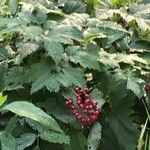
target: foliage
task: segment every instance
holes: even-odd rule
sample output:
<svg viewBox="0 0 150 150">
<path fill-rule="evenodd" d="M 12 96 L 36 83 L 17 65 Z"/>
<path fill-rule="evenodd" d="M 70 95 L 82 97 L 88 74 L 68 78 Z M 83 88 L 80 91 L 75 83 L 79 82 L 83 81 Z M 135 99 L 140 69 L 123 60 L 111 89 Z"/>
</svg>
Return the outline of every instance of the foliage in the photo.
<svg viewBox="0 0 150 150">
<path fill-rule="evenodd" d="M 149 132 L 149 125 L 150 93 L 145 90 L 145 85 L 150 82 L 150 4 L 145 0 L 143 2 L 135 3 L 131 0 L 126 1 L 118 0 L 107 1 L 105 0 L 98 1 L 98 0 L 36 0 L 32 1 L 26 0 L 0 0 L 0 102 L 0 109 L 1 113 L 0 120 L 0 149 L 5 150 L 22 150 L 27 148 L 33 150 L 37 149 L 86 150 L 84 149 L 94 150 L 98 149 L 105 150 L 131 150 L 147 148 L 149 144 L 148 140 L 150 136 Z M 76 86 L 87 87 L 91 90 L 90 97 L 98 102 L 98 106 L 101 107 L 102 113 L 97 122 L 90 126 L 83 126 L 76 121 L 65 106 L 66 99 L 72 97 L 73 99 L 72 91 Z M 126 7 L 118 8 L 125 4 Z"/>
</svg>

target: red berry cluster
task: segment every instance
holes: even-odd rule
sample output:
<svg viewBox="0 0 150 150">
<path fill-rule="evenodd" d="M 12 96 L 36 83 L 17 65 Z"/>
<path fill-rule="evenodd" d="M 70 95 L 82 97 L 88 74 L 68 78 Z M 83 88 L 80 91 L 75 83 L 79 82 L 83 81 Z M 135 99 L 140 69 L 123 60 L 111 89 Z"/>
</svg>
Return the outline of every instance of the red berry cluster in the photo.
<svg viewBox="0 0 150 150">
<path fill-rule="evenodd" d="M 150 91 L 150 84 L 149 82 L 146 86 L 146 89 L 149 93 Z"/>
<path fill-rule="evenodd" d="M 72 115 L 75 116 L 76 119 L 81 123 L 85 125 L 90 125 L 94 123 L 98 118 L 100 114 L 101 113 L 100 108 L 98 108 L 96 100 L 91 100 L 89 96 L 90 90 L 87 88 L 82 88 L 78 87 L 73 91 L 76 96 L 76 100 L 71 99 L 71 98 L 66 101 L 65 105 L 70 109 L 71 109 Z"/>
</svg>

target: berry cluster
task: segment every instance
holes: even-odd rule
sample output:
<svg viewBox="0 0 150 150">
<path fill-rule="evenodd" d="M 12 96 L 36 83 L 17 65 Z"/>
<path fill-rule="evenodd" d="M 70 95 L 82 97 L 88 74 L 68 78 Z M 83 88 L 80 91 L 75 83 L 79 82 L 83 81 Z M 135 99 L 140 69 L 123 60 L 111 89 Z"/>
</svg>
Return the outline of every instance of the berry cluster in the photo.
<svg viewBox="0 0 150 150">
<path fill-rule="evenodd" d="M 72 115 L 75 116 L 76 119 L 81 123 L 85 125 L 90 125 L 94 123 L 98 118 L 100 114 L 101 113 L 100 108 L 98 108 L 96 100 L 91 100 L 89 96 L 90 90 L 87 88 L 82 88 L 78 87 L 73 91 L 76 96 L 76 100 L 74 100 L 70 98 L 66 101 L 65 105 L 70 109 L 71 109 Z"/>
<path fill-rule="evenodd" d="M 150 91 L 150 84 L 149 82 L 146 86 L 146 89 L 149 93 Z"/>
</svg>

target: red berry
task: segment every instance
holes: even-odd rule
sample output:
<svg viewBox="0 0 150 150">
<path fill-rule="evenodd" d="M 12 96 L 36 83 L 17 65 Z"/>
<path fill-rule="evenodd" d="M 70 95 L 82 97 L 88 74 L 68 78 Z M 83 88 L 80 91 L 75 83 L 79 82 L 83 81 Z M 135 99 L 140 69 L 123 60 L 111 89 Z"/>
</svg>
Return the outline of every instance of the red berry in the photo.
<svg viewBox="0 0 150 150">
<path fill-rule="evenodd" d="M 97 116 L 98 116 L 100 112 L 99 111 L 95 111 L 93 114 Z"/>
<path fill-rule="evenodd" d="M 90 101 L 89 99 L 86 99 L 84 103 L 87 105 L 91 102 Z"/>
<path fill-rule="evenodd" d="M 94 107 L 97 105 L 97 101 L 96 100 L 92 100 L 92 103 Z"/>
<path fill-rule="evenodd" d="M 78 112 L 73 115 L 76 117 L 78 117 L 80 114 Z"/>
<path fill-rule="evenodd" d="M 77 104 L 78 106 L 82 104 L 82 102 L 81 101 L 77 101 Z"/>
<path fill-rule="evenodd" d="M 86 88 L 83 90 L 88 94 L 89 94 L 89 90 L 90 89 Z"/>
<path fill-rule="evenodd" d="M 89 99 L 89 95 L 87 93 L 84 97 L 85 99 Z"/>
<path fill-rule="evenodd" d="M 66 100 L 65 105 L 68 106 L 69 104 L 68 100 L 67 102 Z"/>
<path fill-rule="evenodd" d="M 94 114 L 93 113 L 93 111 L 89 110 L 86 112 L 90 115 Z"/>
<path fill-rule="evenodd" d="M 80 104 L 79 107 L 83 110 L 85 108 L 83 104 Z"/>
<path fill-rule="evenodd" d="M 89 109 L 92 109 L 94 107 L 91 105 L 89 105 Z"/>
<path fill-rule="evenodd" d="M 89 106 L 86 106 L 86 110 L 88 111 L 89 110 Z"/>
<path fill-rule="evenodd" d="M 150 84 L 149 82 L 146 86 L 147 91 L 150 92 Z"/>
<path fill-rule="evenodd" d="M 86 119 L 84 118 L 82 118 L 81 122 L 84 124 L 86 121 Z"/>
<path fill-rule="evenodd" d="M 76 109 L 75 106 L 71 105 L 70 108 L 71 109 L 73 110 Z"/>
<path fill-rule="evenodd" d="M 73 102 L 73 100 L 72 99 L 68 99 L 68 101 L 71 105 Z"/>
<path fill-rule="evenodd" d="M 93 116 L 92 117 L 93 121 L 97 120 L 97 116 L 95 115 Z"/>
<path fill-rule="evenodd" d="M 82 118 L 82 115 L 80 115 L 76 118 L 79 120 L 83 119 Z"/>
<path fill-rule="evenodd" d="M 71 112 L 74 114 L 75 114 L 79 111 L 75 109 Z"/>
</svg>

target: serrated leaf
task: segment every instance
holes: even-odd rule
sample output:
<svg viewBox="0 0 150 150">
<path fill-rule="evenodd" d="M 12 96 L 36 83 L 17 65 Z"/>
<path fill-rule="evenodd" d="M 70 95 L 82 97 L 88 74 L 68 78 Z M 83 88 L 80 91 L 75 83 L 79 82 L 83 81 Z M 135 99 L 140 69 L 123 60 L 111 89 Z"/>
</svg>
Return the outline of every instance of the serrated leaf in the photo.
<svg viewBox="0 0 150 150">
<path fill-rule="evenodd" d="M 37 79 L 35 82 L 33 82 L 31 89 L 31 94 L 35 92 L 36 92 L 44 87 L 48 88 L 46 89 L 52 92 L 58 92 L 60 88 L 60 83 L 59 83 L 55 74 L 52 74 L 48 72 L 47 72 L 38 78 Z"/>
<path fill-rule="evenodd" d="M 19 138 L 18 137 L 16 141 L 17 143 L 17 150 L 23 150 L 27 147 L 28 147 L 33 144 L 36 139 L 36 135 L 32 133 L 24 133 L 26 134 L 22 134 Z"/>
<path fill-rule="evenodd" d="M 86 10 L 86 5 L 83 3 L 79 1 L 75 1 L 71 0 L 72 1 L 67 1 L 64 5 L 63 12 L 68 14 L 73 13 L 84 13 Z"/>
<path fill-rule="evenodd" d="M 8 4 L 10 12 L 13 14 L 15 14 L 17 10 L 18 6 L 18 4 L 17 0 L 9 0 Z"/>
<path fill-rule="evenodd" d="M 102 131 L 101 127 L 102 128 L 99 122 L 95 123 L 91 130 L 89 135 L 87 141 L 88 150 L 97 150 L 99 144 L 101 139 L 101 129 Z"/>
<path fill-rule="evenodd" d="M 62 131 L 57 123 L 52 117 L 48 115 L 42 110 L 31 103 L 24 101 L 16 101 L 14 102 L 9 104 L 2 108 L 4 109 L 1 110 L 10 111 L 20 116 L 32 119 L 38 122 L 42 125 L 48 128 L 49 129 L 56 131 L 62 132 Z"/>
<path fill-rule="evenodd" d="M 45 50 L 46 50 L 48 55 L 52 57 L 53 60 L 57 63 L 59 63 L 62 58 L 63 54 L 63 50 L 64 52 L 63 47 L 61 44 L 61 43 L 53 41 L 54 40 L 48 40 L 50 41 L 45 41 L 44 48 L 45 46 Z"/>
<path fill-rule="evenodd" d="M 26 82 L 28 83 L 33 82 L 38 78 L 47 72 L 49 72 L 49 69 L 50 71 L 53 66 L 53 63 L 50 63 L 46 60 L 41 60 L 40 62 L 32 64 L 29 69 L 27 69 L 25 77 L 26 77 Z"/>
<path fill-rule="evenodd" d="M 50 39 L 55 40 L 53 41 L 60 42 L 66 44 L 73 44 L 73 41 L 71 40 L 75 40 L 81 42 L 83 39 L 83 35 L 82 33 L 77 27 L 69 25 L 60 25 L 58 26 L 51 31 L 49 35 Z"/>
<path fill-rule="evenodd" d="M 58 81 L 64 85 L 66 87 L 68 87 L 72 85 L 81 86 L 81 87 L 86 85 L 85 78 L 84 80 L 84 75 L 82 71 L 80 69 L 74 68 L 68 65 L 69 66 L 64 66 L 66 67 L 62 68 L 62 73 L 59 73 L 58 78 L 57 76 Z"/>
<path fill-rule="evenodd" d="M 42 132 L 40 135 L 41 138 L 47 141 L 55 143 L 60 143 L 60 144 L 64 143 L 65 144 L 69 144 L 70 140 L 69 136 L 68 136 L 63 133 L 59 133 L 51 131 L 44 131 L 46 132 Z"/>
<path fill-rule="evenodd" d="M 32 43 L 34 42 L 30 43 L 32 42 L 26 42 L 28 43 L 24 43 L 20 44 L 18 49 L 19 55 L 19 61 L 22 61 L 22 59 L 29 55 L 33 53 L 37 50 L 38 50 L 39 46 L 37 43 Z"/>
<path fill-rule="evenodd" d="M 23 31 L 26 36 L 25 39 L 26 37 L 28 41 L 28 39 L 33 40 L 40 41 L 41 39 L 41 38 L 43 31 L 41 27 L 37 26 L 28 26 L 30 27 L 23 26 L 22 29 L 23 27 Z"/>
<path fill-rule="evenodd" d="M 25 73 L 23 68 L 21 67 L 20 67 L 14 66 L 16 67 L 12 67 L 9 71 L 5 81 L 5 90 L 11 90 L 20 88 L 24 87 L 22 85 L 24 82 L 25 81 L 24 74 Z"/>
<path fill-rule="evenodd" d="M 94 55 L 89 54 L 89 53 L 82 51 L 78 51 L 78 53 L 76 55 L 70 56 L 70 60 L 75 63 L 81 63 L 79 64 L 85 68 L 93 69 L 98 70 L 100 70 L 100 68 L 97 57 Z"/>
<path fill-rule="evenodd" d="M 80 132 L 76 130 L 72 130 L 70 133 L 71 141 L 70 139 L 70 144 L 68 145 L 64 145 L 64 150 L 78 150 L 76 149 L 81 150 L 86 150 L 86 139 L 84 135 Z"/>
<path fill-rule="evenodd" d="M 131 116 L 133 113 L 132 106 L 134 101 L 134 97 L 131 95 L 129 95 L 120 101 L 120 102 L 117 106 L 115 110 L 114 110 L 107 116 L 106 121 L 109 125 L 114 135 L 114 138 L 115 142 L 111 144 L 115 147 L 114 143 L 117 142 L 119 146 L 118 150 L 135 150 L 137 145 L 138 134 L 139 134 L 138 130 L 137 125 L 133 123 Z M 106 150 L 110 149 L 109 145 L 108 145 Z M 107 127 L 104 131 L 105 132 L 107 131 Z M 106 142 L 110 142 L 112 141 L 108 141 Z M 109 136 L 111 136 L 110 134 Z"/>
<path fill-rule="evenodd" d="M 4 132 L 0 132 L 0 146 L 1 150 L 10 150 L 11 147 L 11 150 L 16 150 L 16 141 L 14 137 L 13 137 L 11 133 Z"/>
<path fill-rule="evenodd" d="M 98 107 L 99 105 L 100 109 L 105 102 L 105 99 L 103 97 L 103 93 L 97 89 L 94 89 L 90 94 L 90 98 L 93 99 L 95 99 L 98 103 Z"/>
<path fill-rule="evenodd" d="M 127 89 L 128 89 L 134 92 L 135 95 L 140 98 L 143 96 L 144 96 L 144 87 L 145 81 L 142 79 L 138 77 L 137 77 L 132 73 L 131 73 L 128 78 L 127 83 Z"/>
<path fill-rule="evenodd" d="M 58 143 L 63 144 L 61 143 L 69 144 L 70 139 L 68 135 L 65 135 L 62 131 L 61 133 L 56 131 L 57 132 L 47 129 L 49 128 L 45 128 L 45 127 L 40 125 L 40 123 L 34 121 L 29 119 L 25 119 L 25 120 L 29 125 L 31 127 L 35 130 L 37 130 L 39 133 L 39 137 L 42 138 L 42 139 L 47 141 L 51 143 Z"/>
<path fill-rule="evenodd" d="M 0 105 L 1 107 L 6 100 L 7 98 L 7 95 L 5 96 L 2 95 L 2 93 L 0 93 Z"/>
<path fill-rule="evenodd" d="M 11 118 L 7 123 L 7 125 L 5 129 L 7 132 L 12 132 L 15 128 L 16 127 L 18 122 L 19 122 L 19 117 L 17 116 L 15 116 Z"/>
</svg>

